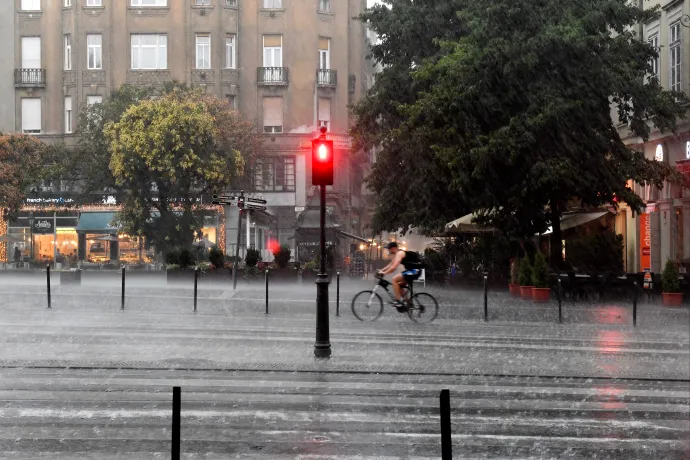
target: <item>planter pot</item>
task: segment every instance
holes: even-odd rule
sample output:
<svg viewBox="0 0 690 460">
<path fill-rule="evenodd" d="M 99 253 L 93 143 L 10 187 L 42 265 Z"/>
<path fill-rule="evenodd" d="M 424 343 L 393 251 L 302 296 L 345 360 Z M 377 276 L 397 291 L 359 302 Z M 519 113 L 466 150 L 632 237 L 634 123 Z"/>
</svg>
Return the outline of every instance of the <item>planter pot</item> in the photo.
<svg viewBox="0 0 690 460">
<path fill-rule="evenodd" d="M 664 306 L 673 306 L 671 307 L 681 306 L 683 298 L 683 293 L 662 293 L 663 303 Z"/>
<path fill-rule="evenodd" d="M 532 297 L 535 302 L 541 303 L 545 303 L 549 302 L 551 289 L 549 288 L 538 288 L 534 287 L 532 290 Z"/>
<path fill-rule="evenodd" d="M 533 287 L 531 286 L 520 286 L 520 294 L 523 299 L 532 299 L 532 291 Z"/>
<path fill-rule="evenodd" d="M 509 292 L 514 296 L 518 297 L 521 295 L 520 288 L 519 284 L 509 284 Z"/>
<path fill-rule="evenodd" d="M 81 277 L 82 273 L 81 270 L 77 270 L 73 271 L 60 271 L 60 285 L 81 285 Z"/>
</svg>

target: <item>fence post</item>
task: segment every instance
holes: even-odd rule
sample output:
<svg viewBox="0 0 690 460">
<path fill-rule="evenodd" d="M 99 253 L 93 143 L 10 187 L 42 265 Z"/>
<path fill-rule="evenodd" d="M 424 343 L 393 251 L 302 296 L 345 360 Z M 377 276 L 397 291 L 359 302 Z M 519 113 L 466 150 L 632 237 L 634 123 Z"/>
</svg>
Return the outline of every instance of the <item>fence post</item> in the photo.
<svg viewBox="0 0 690 460">
<path fill-rule="evenodd" d="M 451 419 L 450 400 L 449 389 L 442 389 L 440 396 L 441 440 L 442 446 L 442 460 L 452 460 L 452 449 L 451 426 Z"/>
<path fill-rule="evenodd" d="M 338 271 L 337 274 L 336 281 L 337 279 L 336 288 L 336 317 L 339 317 L 339 308 L 340 288 L 340 271 Z"/>
<path fill-rule="evenodd" d="M 125 310 L 125 293 L 126 277 L 126 273 L 124 265 L 122 268 L 122 275 L 121 284 L 122 282 L 121 291 L 121 310 Z"/>
<path fill-rule="evenodd" d="M 265 314 L 268 315 L 269 313 L 269 271 L 267 268 L 265 271 Z"/>
<path fill-rule="evenodd" d="M 172 460 L 180 460 L 180 422 L 181 400 L 181 387 L 173 387 L 173 396 L 172 419 L 172 437 L 171 456 Z"/>
<path fill-rule="evenodd" d="M 197 310 L 197 304 L 198 284 L 198 278 L 199 268 L 195 266 L 194 275 L 194 311 L 196 314 Z"/>
<path fill-rule="evenodd" d="M 48 309 L 52 308 L 51 305 L 51 292 L 50 271 L 50 265 L 48 264 L 46 265 L 47 283 L 47 295 Z"/>
<path fill-rule="evenodd" d="M 484 321 L 488 321 L 488 279 L 487 275 L 484 275 Z"/>
<path fill-rule="evenodd" d="M 633 286 L 634 286 L 633 305 L 633 326 L 636 327 L 637 319 L 637 314 L 638 292 L 638 285 L 636 281 L 634 281 Z"/>
<path fill-rule="evenodd" d="M 562 281 L 559 274 L 558 282 L 558 286 L 557 288 L 558 290 L 558 309 L 559 323 L 562 323 Z"/>
</svg>

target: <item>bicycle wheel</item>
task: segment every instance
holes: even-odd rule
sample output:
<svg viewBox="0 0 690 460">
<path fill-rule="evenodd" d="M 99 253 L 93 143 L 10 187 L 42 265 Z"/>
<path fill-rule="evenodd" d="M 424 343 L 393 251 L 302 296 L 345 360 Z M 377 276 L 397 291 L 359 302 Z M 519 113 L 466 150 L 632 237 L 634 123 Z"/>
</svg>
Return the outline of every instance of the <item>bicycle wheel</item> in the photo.
<svg viewBox="0 0 690 460">
<path fill-rule="evenodd" d="M 422 323 L 430 323 L 438 316 L 438 304 L 435 298 L 431 295 L 427 293 L 414 294 L 412 307 L 408 311 L 408 315 L 413 322 Z"/>
<path fill-rule="evenodd" d="M 354 316 L 360 320 L 366 322 L 373 321 L 379 318 L 383 312 L 383 302 L 380 296 L 376 293 L 372 291 L 362 291 L 353 298 L 351 306 Z"/>
</svg>

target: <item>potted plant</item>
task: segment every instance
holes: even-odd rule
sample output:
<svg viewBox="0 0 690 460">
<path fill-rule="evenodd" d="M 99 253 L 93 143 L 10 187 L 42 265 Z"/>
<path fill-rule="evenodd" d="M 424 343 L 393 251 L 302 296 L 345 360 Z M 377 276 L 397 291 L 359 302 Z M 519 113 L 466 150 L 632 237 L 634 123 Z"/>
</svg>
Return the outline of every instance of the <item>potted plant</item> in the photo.
<svg viewBox="0 0 690 460">
<path fill-rule="evenodd" d="M 520 293 L 522 298 L 528 299 L 532 299 L 532 286 L 531 282 L 532 274 L 532 268 L 531 263 L 527 255 L 520 263 L 519 270 L 519 275 Z"/>
<path fill-rule="evenodd" d="M 510 276 L 509 293 L 517 297 L 521 296 L 520 295 L 520 286 L 519 282 L 520 266 L 520 260 L 517 256 L 513 262 L 511 268 Z"/>
<path fill-rule="evenodd" d="M 680 306 L 683 299 L 683 295 L 680 288 L 679 273 L 675 263 L 669 259 L 666 263 L 665 267 L 662 273 L 662 290 L 663 304 L 666 306 Z"/>
<path fill-rule="evenodd" d="M 532 270 L 532 274 L 531 279 L 534 286 L 532 289 L 532 297 L 534 301 L 544 303 L 549 301 L 550 295 L 550 289 L 548 286 L 548 273 L 549 275 L 548 267 L 545 256 L 541 252 L 537 252 L 535 259 L 534 266 Z"/>
</svg>

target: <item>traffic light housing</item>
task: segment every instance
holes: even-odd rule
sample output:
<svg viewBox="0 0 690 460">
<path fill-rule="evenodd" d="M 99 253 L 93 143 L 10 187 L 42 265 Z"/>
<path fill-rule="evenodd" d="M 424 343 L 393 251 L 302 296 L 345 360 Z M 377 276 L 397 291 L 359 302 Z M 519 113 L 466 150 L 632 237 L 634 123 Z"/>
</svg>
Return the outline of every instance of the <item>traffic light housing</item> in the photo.
<svg viewBox="0 0 690 460">
<path fill-rule="evenodd" d="M 334 156 L 333 141 L 320 138 L 312 140 L 312 185 L 333 185 L 334 179 Z"/>
</svg>

